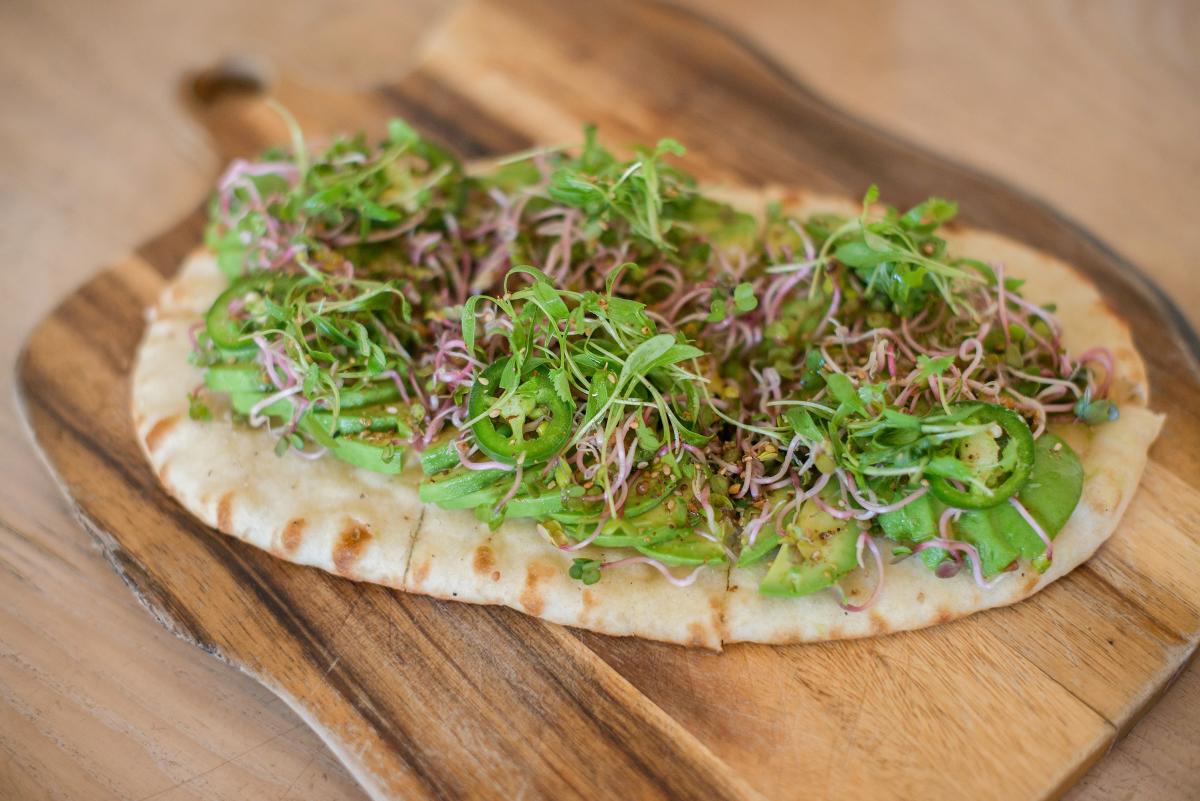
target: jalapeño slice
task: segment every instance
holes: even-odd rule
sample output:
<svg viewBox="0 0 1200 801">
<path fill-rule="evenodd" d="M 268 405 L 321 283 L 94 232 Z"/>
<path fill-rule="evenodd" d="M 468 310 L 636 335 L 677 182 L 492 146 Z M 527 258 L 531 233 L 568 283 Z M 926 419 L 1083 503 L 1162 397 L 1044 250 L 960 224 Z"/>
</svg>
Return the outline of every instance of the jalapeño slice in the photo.
<svg viewBox="0 0 1200 801">
<path fill-rule="evenodd" d="M 959 488 L 943 476 L 929 476 L 930 492 L 941 501 L 956 508 L 971 510 L 989 508 L 1004 502 L 1024 485 L 1033 466 L 1035 454 L 1034 439 L 1028 426 L 1020 415 L 1004 407 L 991 404 L 979 404 L 962 422 L 982 427 L 979 431 L 964 438 L 948 441 L 938 455 L 955 459 L 965 466 L 971 478 Z"/>
<path fill-rule="evenodd" d="M 252 353 L 257 347 L 243 336 L 243 323 L 235 317 L 230 307 L 235 301 L 245 303 L 250 296 L 255 295 L 260 297 L 280 288 L 285 288 L 295 281 L 293 277 L 270 271 L 259 271 L 237 279 L 217 297 L 207 313 L 205 320 L 206 330 L 215 345 L 227 354 Z"/>
<path fill-rule="evenodd" d="M 525 466 L 546 462 L 567 444 L 572 431 L 574 408 L 560 397 L 554 388 L 544 365 L 535 366 L 522 377 L 515 391 L 508 394 L 498 385 L 509 359 L 503 358 L 492 364 L 477 377 L 469 395 L 468 414 L 478 420 L 471 426 L 478 448 L 493 459 L 508 464 L 517 464 L 520 459 Z"/>
</svg>

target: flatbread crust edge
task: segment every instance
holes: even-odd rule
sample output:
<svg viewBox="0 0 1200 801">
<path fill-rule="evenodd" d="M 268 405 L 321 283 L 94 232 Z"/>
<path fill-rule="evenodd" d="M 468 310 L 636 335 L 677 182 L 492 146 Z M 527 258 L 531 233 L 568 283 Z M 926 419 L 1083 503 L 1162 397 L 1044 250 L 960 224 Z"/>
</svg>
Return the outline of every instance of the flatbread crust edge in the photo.
<svg viewBox="0 0 1200 801">
<path fill-rule="evenodd" d="M 398 477 L 387 477 L 332 459 L 308 461 L 292 453 L 276 458 L 268 433 L 230 425 L 228 409 L 212 404 L 214 422 L 197 422 L 188 417 L 186 394 L 202 382 L 201 370 L 189 364 L 190 334 L 225 283 L 209 253 L 194 251 L 151 309 L 132 377 L 131 408 L 139 442 L 164 489 L 204 523 L 293 563 L 317 567 L 348 578 L 460 602 L 506 605 L 546 620 L 600 632 L 719 649 L 723 642 L 791 643 L 866 636 L 936 624 L 1028 597 L 1087 559 L 1114 530 L 1138 484 L 1163 417 L 1149 411 L 1145 370 L 1126 325 L 1107 307 L 1092 284 L 1066 264 L 995 234 L 956 226 L 947 236 L 952 250 L 1006 263 L 1009 275 L 1026 279 L 1025 296 L 1040 302 L 1055 299 L 1072 353 L 1102 343 L 1116 355 L 1121 418 L 1075 443 L 1085 466 L 1084 498 L 1055 543 L 1054 565 L 1043 576 L 1016 570 L 991 591 L 979 591 L 966 571 L 953 579 L 939 579 L 912 560 L 887 567 L 885 593 L 868 613 L 845 613 L 827 592 L 801 599 L 769 599 L 755 592 L 762 568 L 707 570 L 688 588 L 673 587 L 649 566 L 635 565 L 608 574 L 591 588 L 567 577 L 566 568 L 575 556 L 607 557 L 601 548 L 566 554 L 551 546 L 528 522 L 514 521 L 493 532 L 468 513 L 423 506 L 415 494 L 420 471 L 414 466 Z M 719 193 L 744 208 L 760 208 L 775 199 L 797 215 L 826 210 L 855 215 L 858 208 L 844 200 L 776 189 L 723 191 Z M 873 575 L 849 592 L 862 598 Z"/>
</svg>

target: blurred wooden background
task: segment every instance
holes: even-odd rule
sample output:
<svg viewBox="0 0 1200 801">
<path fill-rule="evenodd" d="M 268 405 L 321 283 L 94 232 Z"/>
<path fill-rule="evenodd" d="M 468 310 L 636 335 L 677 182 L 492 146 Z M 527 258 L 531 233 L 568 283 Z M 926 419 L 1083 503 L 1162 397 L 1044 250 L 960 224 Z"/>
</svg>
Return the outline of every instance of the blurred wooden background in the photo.
<svg viewBox="0 0 1200 801">
<path fill-rule="evenodd" d="M 12 402 L 12 365 L 25 331 L 69 289 L 190 209 L 206 192 L 218 166 L 175 100 L 178 75 L 231 55 L 252 55 L 311 81 L 337 86 L 366 85 L 400 74 L 417 56 L 420 41 L 454 6 L 427 0 L 358 3 L 125 0 L 121 2 L 6 0 L 0 6 L 0 343 L 0 769 L 0 799 L 361 799 L 361 791 L 306 726 L 266 689 L 164 632 L 137 604 L 74 521 L 29 443 Z M 1073 217 L 1152 274 L 1196 323 L 1200 323 L 1200 288 L 1193 262 L 1200 245 L 1193 188 L 1200 178 L 1200 4 L 1188 0 L 963 2 L 916 0 L 839 4 L 775 0 L 687 0 L 682 5 L 720 21 L 837 104 L 880 126 L 1024 187 Z M 1071 799 L 1183 799 L 1200 797 L 1200 673 L 1194 667 L 1072 793 Z"/>
</svg>

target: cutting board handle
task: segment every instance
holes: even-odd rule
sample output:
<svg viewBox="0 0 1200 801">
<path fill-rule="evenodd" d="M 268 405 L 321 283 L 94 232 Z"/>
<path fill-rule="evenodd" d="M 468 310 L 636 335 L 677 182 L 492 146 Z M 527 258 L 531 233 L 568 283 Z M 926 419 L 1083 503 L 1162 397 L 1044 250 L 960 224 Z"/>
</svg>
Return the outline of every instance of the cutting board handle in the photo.
<svg viewBox="0 0 1200 801">
<path fill-rule="evenodd" d="M 268 147 L 287 144 L 291 139 L 286 122 L 278 107 L 282 106 L 299 122 L 307 140 L 317 143 L 343 133 L 365 130 L 370 134 L 382 131 L 388 112 L 376 92 L 346 92 L 344 88 L 328 89 L 295 80 L 277 71 L 270 62 L 251 54 L 229 57 L 211 67 L 183 74 L 178 87 L 179 102 L 210 138 L 218 166 L 222 169 L 231 159 L 255 157 Z"/>
</svg>

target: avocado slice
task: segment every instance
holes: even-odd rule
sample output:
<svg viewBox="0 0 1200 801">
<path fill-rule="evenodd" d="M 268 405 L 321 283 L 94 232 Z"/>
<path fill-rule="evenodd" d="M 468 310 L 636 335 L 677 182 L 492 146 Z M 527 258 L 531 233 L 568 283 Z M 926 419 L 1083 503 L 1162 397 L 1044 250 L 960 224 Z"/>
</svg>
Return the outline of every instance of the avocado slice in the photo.
<svg viewBox="0 0 1200 801">
<path fill-rule="evenodd" d="M 338 422 L 338 431 L 349 433 L 365 430 L 395 430 L 398 426 L 398 416 L 407 410 L 402 406 L 392 406 L 387 403 L 396 399 L 397 394 L 394 386 L 379 385 L 361 390 L 342 391 Z M 228 390 L 232 411 L 245 415 L 256 404 L 274 392 L 274 387 L 266 390 Z M 290 418 L 293 412 L 293 399 L 283 398 L 260 410 L 260 414 L 273 417 Z M 333 430 L 333 413 L 323 404 L 313 409 L 312 416 L 320 419 L 326 431 Z M 365 416 L 372 421 L 364 426 L 355 424 Z M 386 424 L 377 418 L 390 418 L 392 423 Z M 209 383 L 210 388 L 216 389 Z"/>
<path fill-rule="evenodd" d="M 393 382 L 387 381 L 350 389 L 341 389 L 339 396 L 340 411 L 378 404 L 390 403 L 399 399 L 400 395 L 397 387 Z M 322 402 L 319 408 L 327 409 L 332 407 Z"/>
<path fill-rule="evenodd" d="M 765 497 L 765 505 L 760 509 L 750 506 L 742 511 L 739 529 L 740 551 L 737 566 L 744 567 L 754 563 L 768 556 L 782 542 L 777 529 L 781 526 L 785 526 L 794 516 L 794 512 L 788 511 L 780 515 L 779 504 L 787 504 L 794 496 L 790 490 L 775 490 Z M 759 528 L 753 544 L 748 543 L 746 528 L 764 511 L 770 509 L 771 520 Z"/>
<path fill-rule="evenodd" d="M 499 485 L 505 480 L 512 481 L 511 472 L 499 470 L 472 470 L 462 467 L 458 467 L 439 474 L 436 478 L 428 477 L 421 481 L 418 490 L 419 499 L 425 503 L 433 503 L 443 507 L 464 496 L 481 491 L 494 485 Z"/>
<path fill-rule="evenodd" d="M 788 536 L 759 587 L 760 594 L 779 597 L 795 597 L 807 595 L 831 585 L 856 566 L 856 546 L 860 531 L 859 522 L 853 519 L 838 520 L 822 510 L 810 500 L 803 505 L 795 522 L 787 527 Z"/>
<path fill-rule="evenodd" d="M 1035 443 L 1035 460 L 1029 477 L 1016 496 L 1050 538 L 1054 538 L 1071 516 L 1080 499 L 1084 480 L 1083 468 L 1079 458 L 1066 442 L 1054 434 L 1044 433 Z M 993 528 L 1003 532 L 1024 558 L 1032 559 L 1045 552 L 1045 544 L 1011 504 L 1005 503 L 991 509 Z"/>
<path fill-rule="evenodd" d="M 1067 522 L 1081 498 L 1084 480 L 1083 468 L 1079 458 L 1066 442 L 1056 435 L 1046 433 L 1035 442 L 1035 462 L 1029 478 L 1018 494 L 1018 498 L 1046 530 L 1053 537 Z"/>
<path fill-rule="evenodd" d="M 562 502 L 561 493 L 554 491 L 535 495 L 523 495 L 519 494 L 508 502 L 504 508 L 505 516 L 511 518 L 544 518 L 561 507 Z"/>
<path fill-rule="evenodd" d="M 260 392 L 267 393 L 274 389 L 263 370 L 258 364 L 247 362 L 238 362 L 230 364 L 219 364 L 206 368 L 204 375 L 204 383 L 210 389 L 218 392 L 231 393 L 245 392 L 250 393 Z"/>
<path fill-rule="evenodd" d="M 765 557 L 774 549 L 779 546 L 782 541 L 773 524 L 769 524 L 760 529 L 753 545 L 743 546 L 736 566 L 744 567 L 754 563 Z"/>
<path fill-rule="evenodd" d="M 659 471 L 653 471 L 653 476 L 635 482 L 624 507 L 623 520 L 652 520 L 644 516 L 657 509 L 675 492 L 678 482 L 674 477 L 664 478 Z M 567 525 L 596 525 L 604 508 L 603 502 L 594 502 L 587 505 L 564 509 L 554 515 L 555 519 Z M 678 499 L 667 516 L 677 526 L 683 526 L 686 522 L 687 513 L 681 495 L 676 494 Z"/>
<path fill-rule="evenodd" d="M 406 436 L 410 431 L 408 425 L 400 420 L 399 415 L 406 409 L 393 405 L 382 404 L 354 409 L 345 409 L 334 419 L 332 412 L 324 410 L 314 410 L 311 414 L 315 421 L 327 431 L 340 434 L 353 434 L 365 431 L 379 432 L 386 431 L 397 431 Z"/>
<path fill-rule="evenodd" d="M 252 408 L 269 395 L 264 392 L 239 392 L 229 394 L 231 409 L 238 414 L 249 415 Z M 259 415 L 276 418 L 290 419 L 294 413 L 296 399 L 291 397 L 284 397 L 273 402 L 259 411 Z"/>
<path fill-rule="evenodd" d="M 404 448 L 390 444 L 396 435 L 392 432 L 380 432 L 365 431 L 357 433 L 335 437 L 329 450 L 332 455 L 355 466 L 382 473 L 397 474 L 402 471 L 404 460 Z"/>
<path fill-rule="evenodd" d="M 681 534 L 687 534 L 687 508 L 681 503 L 671 504 L 672 509 L 668 509 L 668 505 L 660 503 L 649 510 L 639 515 L 606 521 L 601 532 L 594 541 L 596 545 L 604 547 L 634 547 L 651 546 L 667 540 L 677 539 Z"/>
<path fill-rule="evenodd" d="M 693 566 L 722 563 L 726 558 L 724 550 L 720 544 L 688 532 L 683 532 L 685 536 L 658 543 L 636 546 L 637 550 L 644 555 L 658 560 L 669 566 Z"/>
<path fill-rule="evenodd" d="M 900 543 L 920 543 L 938 536 L 938 520 L 944 508 L 940 502 L 927 493 L 920 498 L 897 510 L 880 514 L 876 519 L 885 536 Z M 943 548 L 929 548 L 920 552 L 919 556 L 929 569 L 934 569 L 943 561 L 949 557 L 949 553 Z"/>
<path fill-rule="evenodd" d="M 975 546 L 980 555 L 982 572 L 987 577 L 1006 569 L 1021 554 L 1010 541 L 1004 530 L 997 528 L 994 524 L 993 509 L 964 512 L 953 525 L 959 537 Z"/>
<path fill-rule="evenodd" d="M 606 522 L 604 529 L 593 541 L 596 546 L 617 548 L 626 547 L 646 547 L 684 536 L 689 533 L 687 529 L 664 527 L 639 530 L 631 528 L 622 521 L 610 521 Z M 590 530 L 586 530 L 579 536 L 582 538 L 590 534 Z"/>
<path fill-rule="evenodd" d="M 899 542 L 922 542 L 938 535 L 938 512 L 934 507 L 933 499 L 927 494 L 899 509 L 878 515 L 877 520 L 886 537 Z"/>
</svg>

